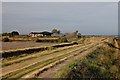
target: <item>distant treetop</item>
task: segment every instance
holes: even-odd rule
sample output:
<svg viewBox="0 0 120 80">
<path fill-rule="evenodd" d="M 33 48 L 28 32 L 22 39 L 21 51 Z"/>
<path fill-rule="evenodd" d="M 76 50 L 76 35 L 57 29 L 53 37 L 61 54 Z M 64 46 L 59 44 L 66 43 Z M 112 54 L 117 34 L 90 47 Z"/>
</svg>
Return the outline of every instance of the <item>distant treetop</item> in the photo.
<svg viewBox="0 0 120 80">
<path fill-rule="evenodd" d="M 60 34 L 60 30 L 56 29 L 53 29 L 52 31 L 53 35 L 54 33 L 59 34 Z"/>
<path fill-rule="evenodd" d="M 11 32 L 12 36 L 20 35 L 19 34 L 19 32 L 17 31 L 13 31 Z"/>
</svg>

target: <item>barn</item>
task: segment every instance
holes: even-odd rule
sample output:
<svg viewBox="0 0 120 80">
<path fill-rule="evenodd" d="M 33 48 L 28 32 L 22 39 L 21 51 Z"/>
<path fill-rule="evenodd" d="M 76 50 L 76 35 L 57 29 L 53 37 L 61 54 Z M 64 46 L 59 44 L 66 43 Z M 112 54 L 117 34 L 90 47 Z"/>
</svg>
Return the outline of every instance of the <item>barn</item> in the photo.
<svg viewBox="0 0 120 80">
<path fill-rule="evenodd" d="M 33 32 L 29 33 L 29 36 L 34 37 L 40 37 L 47 36 L 51 36 L 52 33 L 50 32 L 45 31 L 43 32 Z"/>
</svg>

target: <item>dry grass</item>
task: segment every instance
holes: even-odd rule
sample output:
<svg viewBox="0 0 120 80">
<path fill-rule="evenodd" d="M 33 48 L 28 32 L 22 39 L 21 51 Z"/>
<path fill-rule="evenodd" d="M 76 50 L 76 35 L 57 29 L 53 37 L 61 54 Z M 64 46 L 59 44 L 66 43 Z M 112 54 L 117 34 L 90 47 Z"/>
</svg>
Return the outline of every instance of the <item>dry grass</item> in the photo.
<svg viewBox="0 0 120 80">
<path fill-rule="evenodd" d="M 74 46 L 69 46 L 55 49 L 52 50 L 52 49 L 47 50 L 40 53 L 39 51 L 38 53 L 25 56 L 21 56 L 23 57 L 19 56 L 15 58 L 15 57 L 12 59 L 7 59 L 3 60 L 2 67 L 8 66 L 16 63 L 20 63 L 20 62 L 32 59 L 39 57 L 45 56 L 48 55 L 52 55 L 50 54 L 54 55 L 58 52 L 71 49 L 71 48 L 75 48 L 79 46 L 80 45 L 72 45 Z"/>
<path fill-rule="evenodd" d="M 29 54 L 42 51 L 49 49 L 50 47 L 55 48 L 67 46 L 76 45 L 75 43 L 63 43 L 59 44 L 50 46 L 36 47 L 25 48 L 23 49 L 9 50 L 2 51 L 0 54 L 2 54 L 3 59 L 4 58 L 7 58 L 15 56 L 18 56 L 24 54 Z"/>
<path fill-rule="evenodd" d="M 74 54 L 75 52 L 80 50 L 80 47 L 77 48 L 73 50 L 70 51 L 62 55 L 59 56 L 56 56 L 56 57 L 41 62 L 37 62 L 37 63 L 11 73 L 7 75 L 3 76 L 3 78 L 7 78 L 11 76 L 14 76 L 14 77 L 17 76 L 16 78 L 19 78 L 25 74 L 27 73 L 30 73 L 30 72 L 38 69 L 51 63 L 52 63 L 59 60 L 59 59 L 62 59 L 62 58 L 68 57 L 69 55 Z M 16 74 L 17 73 L 17 74 Z M 15 75 L 16 74 L 16 75 Z"/>
<path fill-rule="evenodd" d="M 70 78 L 72 80 L 83 78 L 104 78 L 102 79 L 107 78 L 120 78 L 120 69 L 119 71 L 120 65 L 119 66 L 120 62 L 119 56 L 120 56 L 115 48 L 113 48 L 108 45 L 104 44 L 104 46 L 99 47 L 95 50 L 90 53 L 87 56 L 84 60 L 78 59 L 75 61 L 74 61 L 67 65 L 59 71 L 58 72 L 57 77 L 60 78 L 67 78 L 65 79 Z"/>
<path fill-rule="evenodd" d="M 120 49 L 120 41 L 118 41 L 118 45 Z"/>
</svg>

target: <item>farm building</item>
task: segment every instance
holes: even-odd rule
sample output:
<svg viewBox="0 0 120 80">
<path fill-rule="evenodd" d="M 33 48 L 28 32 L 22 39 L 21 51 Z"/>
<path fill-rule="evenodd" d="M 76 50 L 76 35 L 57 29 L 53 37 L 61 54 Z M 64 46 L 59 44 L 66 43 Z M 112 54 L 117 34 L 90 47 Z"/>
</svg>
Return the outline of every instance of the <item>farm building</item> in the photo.
<svg viewBox="0 0 120 80">
<path fill-rule="evenodd" d="M 51 36 L 52 33 L 50 32 L 45 31 L 43 32 L 33 32 L 29 33 L 29 36 L 34 37 L 40 37 L 47 36 Z"/>
</svg>

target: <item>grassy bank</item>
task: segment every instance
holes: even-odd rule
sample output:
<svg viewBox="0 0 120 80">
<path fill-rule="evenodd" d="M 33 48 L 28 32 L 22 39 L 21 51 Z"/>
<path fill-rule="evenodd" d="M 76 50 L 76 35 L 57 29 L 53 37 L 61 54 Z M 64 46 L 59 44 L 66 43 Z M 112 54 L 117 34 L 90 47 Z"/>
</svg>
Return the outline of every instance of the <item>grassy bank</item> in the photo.
<svg viewBox="0 0 120 80">
<path fill-rule="evenodd" d="M 62 78 L 68 79 L 69 78 L 71 80 L 79 80 L 81 78 L 101 78 L 99 79 L 103 80 L 101 79 L 106 80 L 106 78 L 120 78 L 120 57 L 119 59 L 120 54 L 118 52 L 118 50 L 117 50 L 106 43 L 102 46 L 98 47 L 93 51 L 88 54 L 90 55 L 87 55 L 84 59 L 80 60 L 82 59 L 78 59 L 65 66 L 66 67 L 62 68 L 57 75 L 57 77 Z M 109 43 L 109 44 L 113 45 L 110 43 Z"/>
</svg>

